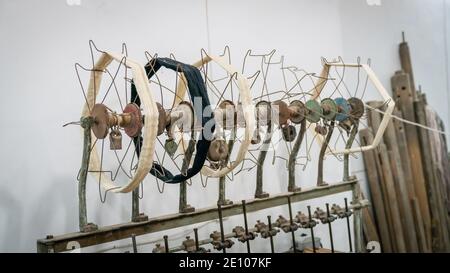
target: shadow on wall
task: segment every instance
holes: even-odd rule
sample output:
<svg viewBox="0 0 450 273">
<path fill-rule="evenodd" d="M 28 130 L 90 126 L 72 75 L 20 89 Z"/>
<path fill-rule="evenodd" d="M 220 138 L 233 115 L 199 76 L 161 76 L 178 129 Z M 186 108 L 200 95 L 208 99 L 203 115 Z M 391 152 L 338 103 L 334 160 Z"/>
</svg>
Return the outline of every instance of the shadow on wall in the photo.
<svg viewBox="0 0 450 273">
<path fill-rule="evenodd" d="M 27 208 L 27 213 L 30 220 L 22 230 L 23 234 L 18 234 L 17 231 L 21 229 L 20 222 L 23 216 L 17 214 L 15 211 L 20 211 L 20 208 L 12 208 L 11 202 L 7 204 L 9 211 L 14 212 L 15 223 L 9 226 L 8 232 L 4 235 L 7 241 L 6 248 L 7 251 L 17 251 L 36 252 L 36 239 L 43 238 L 48 234 L 59 234 L 71 230 L 77 230 L 77 217 L 73 217 L 78 213 L 77 204 L 77 199 L 73 192 L 77 187 L 76 180 L 65 177 L 54 178 L 54 179 L 48 183 L 46 188 L 35 195 Z M 3 191 L 0 192 L 0 198 L 2 198 Z"/>
<path fill-rule="evenodd" d="M 0 187 L 0 208 L 2 223 L 0 228 L 5 232 L 0 235 L 0 252 L 7 252 L 16 251 L 18 248 L 21 235 L 20 233 L 21 231 L 23 215 L 23 203 L 19 202 L 19 200 L 14 199 L 12 194 L 4 187 Z"/>
</svg>

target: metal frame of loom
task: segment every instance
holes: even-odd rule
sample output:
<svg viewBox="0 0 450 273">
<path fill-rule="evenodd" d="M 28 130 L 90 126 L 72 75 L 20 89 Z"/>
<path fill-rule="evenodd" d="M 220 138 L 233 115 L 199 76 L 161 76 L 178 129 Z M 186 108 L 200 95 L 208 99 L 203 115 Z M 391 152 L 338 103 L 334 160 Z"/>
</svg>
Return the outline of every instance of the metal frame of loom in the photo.
<svg viewBox="0 0 450 273">
<path fill-rule="evenodd" d="M 44 239 L 37 240 L 37 251 L 46 253 L 70 251 L 75 241 L 80 248 L 98 245 L 132 237 L 135 244 L 135 237 L 180 227 L 188 226 L 207 221 L 216 220 L 225 217 L 243 214 L 246 220 L 246 212 L 252 212 L 288 204 L 292 222 L 291 203 L 294 203 L 327 196 L 339 193 L 351 191 L 352 195 L 353 224 L 354 228 L 353 237 L 356 252 L 364 252 L 362 229 L 362 209 L 368 206 L 368 201 L 362 198 L 358 182 L 355 177 L 351 177 L 347 175 L 343 182 L 336 183 L 319 187 L 307 188 L 300 191 L 294 191 L 290 189 L 286 192 L 265 197 L 252 199 L 243 201 L 247 209 L 243 212 L 239 202 L 231 202 L 225 198 L 225 176 L 219 177 L 219 210 L 215 206 L 186 211 L 150 218 L 139 212 L 139 204 L 138 200 L 139 194 L 138 188 L 133 191 L 132 214 L 131 222 L 122 223 L 114 225 L 101 227 L 88 223 L 85 218 L 80 218 L 80 224 L 93 227 L 82 232 L 70 233 L 57 236 L 49 235 Z M 79 185 L 80 193 L 84 193 L 89 162 L 89 152 L 91 145 L 91 122 L 87 120 L 81 123 L 84 133 L 84 141 L 82 165 L 82 173 Z M 186 204 L 186 187 L 180 187 L 180 208 Z M 86 214 L 86 206 L 80 198 L 80 216 Z M 352 245 L 349 224 L 348 222 L 350 245 Z M 231 151 L 233 144 L 230 140 L 228 144 Z M 294 231 L 292 230 L 293 241 L 295 246 Z M 324 83 L 319 80 L 319 84 L 323 88 Z M 289 181 L 290 187 L 295 182 Z M 273 252 L 273 244 L 271 235 L 272 250 Z M 224 229 L 221 225 L 222 235 Z M 331 237 L 331 245 L 334 242 Z M 268 54 L 273 55 L 274 51 Z M 348 169 L 348 164 L 344 167 Z"/>
<path fill-rule="evenodd" d="M 49 235 L 45 238 L 37 240 L 37 252 L 42 253 L 52 253 L 68 251 L 72 250 L 73 242 L 77 242 L 80 248 L 98 245 L 128 238 L 167 230 L 180 227 L 187 226 L 207 221 L 218 219 L 217 208 L 214 206 L 200 209 L 190 213 L 177 213 L 151 218 L 145 221 L 137 222 L 128 222 L 109 226 L 99 227 L 96 231 L 68 233 L 56 236 Z M 265 199 L 254 199 L 246 200 L 247 208 L 247 212 L 253 212 L 269 208 L 286 205 L 286 198 L 290 197 L 291 202 L 294 203 L 350 191 L 352 192 L 352 202 L 354 211 L 353 216 L 354 233 L 353 235 L 356 253 L 364 251 L 362 229 L 362 211 L 361 209 L 368 206 L 367 200 L 361 199 L 360 188 L 357 180 L 351 180 L 346 182 L 335 183 L 324 187 L 305 188 L 300 192 L 275 194 Z M 237 203 L 221 207 L 224 217 L 239 215 L 242 213 L 241 205 Z"/>
</svg>

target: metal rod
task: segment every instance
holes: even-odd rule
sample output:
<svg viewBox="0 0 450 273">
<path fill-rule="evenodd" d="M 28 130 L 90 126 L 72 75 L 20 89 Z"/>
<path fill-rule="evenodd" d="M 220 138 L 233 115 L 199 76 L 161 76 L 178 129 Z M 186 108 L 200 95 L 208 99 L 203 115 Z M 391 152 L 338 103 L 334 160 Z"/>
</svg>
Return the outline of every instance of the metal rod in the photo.
<svg viewBox="0 0 450 273">
<path fill-rule="evenodd" d="M 251 253 L 250 244 L 250 240 L 248 240 L 248 235 L 249 235 L 247 219 L 246 208 L 246 201 L 244 200 L 242 200 L 242 206 L 243 210 L 244 222 L 245 232 L 247 240 L 246 242 L 247 246 L 247 253 Z"/>
<path fill-rule="evenodd" d="M 225 242 L 224 230 L 223 226 L 222 209 L 220 204 L 217 204 L 218 208 L 219 222 L 220 226 L 221 240 L 222 244 L 226 243 Z M 223 245 L 223 253 L 226 253 L 226 249 Z"/>
<path fill-rule="evenodd" d="M 219 179 L 219 195 L 218 202 L 222 205 L 228 205 L 233 203 L 231 201 L 226 199 L 226 188 L 225 190 L 226 184 L 226 174 L 225 176 L 221 176 Z M 235 126 L 231 131 L 231 135 L 227 145 L 228 145 L 228 154 L 226 159 L 223 163 L 225 167 L 228 164 L 230 157 L 236 138 L 236 132 L 237 128 Z"/>
<path fill-rule="evenodd" d="M 345 149 L 350 149 L 352 146 L 356 136 L 358 132 L 359 122 L 358 120 L 354 120 L 353 122 L 352 120 L 352 129 L 349 137 L 346 144 Z M 344 155 L 344 168 L 343 181 L 348 181 L 350 180 L 349 167 L 349 155 L 351 155 L 347 153 L 345 154 Z"/>
<path fill-rule="evenodd" d="M 255 198 L 265 198 L 269 196 L 268 194 L 264 192 L 263 187 L 263 172 L 264 164 L 271 141 L 272 135 L 272 122 L 268 122 L 270 123 L 267 126 L 267 132 L 261 148 L 261 150 L 258 157 L 257 166 L 256 188 L 255 193 Z"/>
<path fill-rule="evenodd" d="M 195 209 L 188 204 L 187 201 L 187 187 L 186 182 L 182 182 L 181 184 L 180 182 L 179 212 L 181 213 L 185 213 L 194 211 Z M 187 169 L 189 168 L 189 164 L 191 161 L 192 156 L 195 149 L 195 140 L 193 140 L 195 136 L 194 132 L 191 135 L 191 139 L 185 152 L 185 155 L 183 159 L 181 171 L 182 174 L 186 173 Z"/>
<path fill-rule="evenodd" d="M 89 163 L 90 159 L 91 141 L 91 128 L 93 121 L 93 117 L 81 117 L 81 125 L 84 130 L 84 139 L 82 161 L 78 186 L 79 208 L 79 228 L 82 233 L 87 225 L 87 217 L 86 194 L 86 185 Z"/>
<path fill-rule="evenodd" d="M 329 234 L 330 238 L 331 248 L 332 253 L 336 252 L 334 250 L 334 246 L 332 230 L 331 221 L 329 220 L 330 218 L 329 204 L 327 202 L 326 205 L 326 209 L 328 221 Z"/>
<path fill-rule="evenodd" d="M 317 182 L 317 186 L 323 186 L 327 185 L 323 180 L 323 163 L 326 150 L 327 150 L 328 144 L 330 140 L 334 130 L 335 121 L 333 119 L 328 126 L 328 133 L 322 145 L 319 156 L 318 171 Z"/>
<path fill-rule="evenodd" d="M 133 222 L 138 220 L 139 214 L 139 187 L 138 187 L 132 191 L 132 214 L 131 221 Z"/>
<path fill-rule="evenodd" d="M 129 238 L 133 233 L 137 236 L 149 234 L 196 223 L 214 220 L 218 219 L 216 206 L 197 209 L 194 213 L 185 214 L 177 213 L 151 218 L 141 222 L 130 222 L 107 226 L 102 227 L 95 231 L 83 233 L 81 232 L 70 233 L 37 240 L 37 252 L 62 252 L 67 251 L 67 244 L 71 241 L 78 241 L 81 248 Z M 352 190 L 357 181 L 356 179 L 351 181 L 331 184 L 325 187 L 319 187 L 305 188 L 301 192 L 273 194 L 272 196 L 265 199 L 255 199 L 246 201 L 246 208 L 247 212 L 253 212 L 269 208 L 286 205 L 286 196 L 291 196 L 291 203 L 299 202 Z M 242 214 L 241 204 L 232 204 L 222 208 L 223 215 L 227 217 Z M 359 202 L 353 204 L 348 208 L 365 207 L 368 205 L 367 200 L 359 200 Z M 202 245 L 202 239 L 199 244 Z"/>
<path fill-rule="evenodd" d="M 302 188 L 296 186 L 295 177 L 295 171 L 296 159 L 302 142 L 306 131 L 306 120 L 303 120 L 301 123 L 299 135 L 298 135 L 289 157 L 288 166 L 289 175 L 288 176 L 288 191 L 291 192 L 300 191 L 301 189 Z"/>
<path fill-rule="evenodd" d="M 138 253 L 137 249 L 136 238 L 135 234 L 132 234 L 131 237 L 132 239 L 133 253 Z"/>
<path fill-rule="evenodd" d="M 199 251 L 199 247 L 198 232 L 198 228 L 194 228 L 195 243 L 196 251 L 197 252 Z"/>
<path fill-rule="evenodd" d="M 274 253 L 274 245 L 272 233 L 272 228 L 271 217 L 269 214 L 267 217 L 268 221 L 269 233 L 270 243 L 271 249 L 271 253 Z"/>
<path fill-rule="evenodd" d="M 292 228 L 294 224 L 292 213 L 291 201 L 290 196 L 287 197 L 288 201 L 289 215 L 290 219 L 291 233 L 292 236 L 293 252 L 296 253 L 296 245 L 295 236 L 294 232 L 295 232 L 293 228 Z"/>
<path fill-rule="evenodd" d="M 346 215 L 347 229 L 348 233 L 349 245 L 350 252 L 353 252 L 352 241 L 351 235 L 350 224 L 348 212 L 349 212 L 348 207 L 347 198 L 344 198 L 345 206 Z"/>
<path fill-rule="evenodd" d="M 313 248 L 313 252 L 316 253 L 316 250 L 315 241 L 313 228 L 312 225 L 310 229 L 311 235 Z M 308 212 L 309 222 L 312 222 L 311 207 L 309 206 L 307 206 Z"/>
<path fill-rule="evenodd" d="M 168 236 L 166 235 L 163 236 L 165 248 L 165 253 L 169 253 L 171 251 L 169 251 Z"/>
</svg>

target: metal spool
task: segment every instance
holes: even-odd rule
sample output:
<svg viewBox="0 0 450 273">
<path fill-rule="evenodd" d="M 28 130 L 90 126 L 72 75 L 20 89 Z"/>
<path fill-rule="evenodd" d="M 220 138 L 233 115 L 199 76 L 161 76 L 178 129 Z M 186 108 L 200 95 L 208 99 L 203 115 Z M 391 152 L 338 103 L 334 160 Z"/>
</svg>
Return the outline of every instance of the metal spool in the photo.
<svg viewBox="0 0 450 273">
<path fill-rule="evenodd" d="M 329 98 L 326 98 L 321 101 L 322 114 L 322 118 L 329 121 L 334 120 L 338 112 L 338 108 L 337 105 L 333 99 Z"/>
<path fill-rule="evenodd" d="M 128 124 L 124 125 L 123 126 L 124 129 L 126 134 L 130 137 L 135 137 L 139 135 L 142 129 L 143 125 L 142 119 L 143 121 L 142 113 L 139 106 L 134 103 L 130 103 L 125 106 L 125 107 L 123 111 L 124 114 L 127 114 L 131 116 L 131 118 Z"/>
<path fill-rule="evenodd" d="M 315 100 L 308 100 L 305 105 L 305 106 L 307 110 L 306 119 L 311 123 L 315 123 L 319 122 L 322 115 L 322 110 L 323 110 L 319 103 Z"/>
<path fill-rule="evenodd" d="M 351 108 L 351 107 L 347 100 L 341 97 L 339 97 L 334 100 L 336 104 L 338 107 L 338 112 L 336 116 L 335 120 L 339 122 L 342 122 L 348 119 L 350 114 Z"/>
<path fill-rule="evenodd" d="M 243 128 L 244 128 L 246 124 L 244 115 L 243 110 L 242 104 L 243 103 L 239 102 L 236 107 L 236 118 L 237 126 Z"/>
<path fill-rule="evenodd" d="M 290 142 L 294 141 L 297 134 L 296 132 L 296 128 L 295 127 L 291 125 L 287 125 L 282 128 L 282 132 L 283 138 L 285 141 Z"/>
<path fill-rule="evenodd" d="M 349 99 L 348 100 L 349 105 L 350 103 L 351 109 L 350 114 L 352 118 L 356 119 L 360 119 L 364 114 L 365 111 L 364 104 L 359 98 L 353 97 Z"/>
<path fill-rule="evenodd" d="M 166 112 L 163 107 L 160 103 L 156 102 L 159 117 L 158 122 L 158 129 L 157 134 L 158 136 L 162 134 L 163 134 L 164 131 L 167 125 L 167 119 Z"/>
<path fill-rule="evenodd" d="M 92 130 L 95 136 L 99 139 L 103 139 L 107 136 L 109 129 L 109 117 L 108 110 L 106 106 L 102 104 L 95 104 L 91 111 L 91 115 L 94 121 L 94 123 L 92 127 Z"/>
<path fill-rule="evenodd" d="M 207 157 L 210 161 L 217 162 L 226 160 L 228 155 L 228 146 L 226 141 L 222 139 L 216 139 L 211 142 L 208 152 Z"/>
<path fill-rule="evenodd" d="M 215 111 L 215 117 L 216 121 L 223 129 L 230 130 L 234 128 L 236 123 L 237 118 L 237 114 L 235 105 L 232 101 L 228 100 L 225 100 L 220 103 Z"/>
<path fill-rule="evenodd" d="M 305 117 L 306 109 L 304 103 L 298 100 L 295 100 L 291 102 L 289 106 L 290 114 L 290 118 L 291 122 L 295 124 L 299 124 L 303 121 Z"/>
<path fill-rule="evenodd" d="M 280 100 L 279 100 L 272 103 L 272 106 L 276 113 L 273 113 L 279 118 L 275 122 L 280 125 L 285 125 L 287 124 L 289 119 L 290 119 L 290 112 L 287 103 L 284 102 Z"/>
<path fill-rule="evenodd" d="M 269 102 L 265 101 L 261 101 L 256 104 L 256 111 L 257 125 L 260 126 L 267 126 L 271 121 L 271 113 L 272 115 L 271 109 L 271 105 Z"/>
<path fill-rule="evenodd" d="M 193 107 L 191 103 L 187 101 L 183 101 L 172 109 L 172 113 L 170 116 L 170 125 L 171 127 L 175 126 L 179 128 L 181 131 L 186 132 L 190 132 L 192 129 L 194 125 L 194 111 Z"/>
<path fill-rule="evenodd" d="M 126 105 L 122 114 L 110 113 L 105 105 L 101 104 L 95 104 L 91 111 L 91 115 L 94 119 L 94 123 L 92 127 L 92 130 L 95 136 L 99 139 L 104 139 L 108 135 L 109 129 L 114 126 L 118 126 L 124 128 L 125 132 L 128 136 L 133 137 L 137 136 L 140 132 L 143 126 L 142 121 L 142 115 L 140 110 L 138 106 L 134 102 Z"/>
<path fill-rule="evenodd" d="M 317 125 L 315 128 L 315 132 L 323 136 L 325 136 L 326 135 L 328 131 L 326 126 Z"/>
</svg>

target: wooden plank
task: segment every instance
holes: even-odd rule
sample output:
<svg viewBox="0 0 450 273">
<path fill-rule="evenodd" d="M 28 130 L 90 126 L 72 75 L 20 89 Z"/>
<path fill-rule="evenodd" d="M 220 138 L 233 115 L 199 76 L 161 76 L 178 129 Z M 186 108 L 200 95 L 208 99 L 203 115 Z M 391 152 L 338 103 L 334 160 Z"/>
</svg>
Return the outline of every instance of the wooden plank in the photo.
<svg viewBox="0 0 450 273">
<path fill-rule="evenodd" d="M 426 241 L 425 231 L 423 225 L 417 225 L 418 241 L 420 250 L 425 253 L 431 253 L 431 251 Z M 414 197 L 411 201 L 414 213 L 415 221 L 415 222 L 420 223 L 422 218 L 418 200 Z"/>
<path fill-rule="evenodd" d="M 416 229 L 416 233 L 419 250 L 419 252 L 430 252 L 426 244 L 422 244 L 419 242 L 426 242 L 423 226 L 423 219 L 421 216 L 420 211 L 416 212 L 413 207 L 413 199 L 417 202 L 417 198 L 415 192 L 414 182 L 413 175 L 411 168 L 411 164 L 409 156 L 409 152 L 407 143 L 405 130 L 404 123 L 396 119 L 393 119 L 393 123 L 396 130 L 398 150 L 399 150 L 404 177 L 406 184 L 408 192 L 408 198 L 411 205 L 412 209 L 414 224 Z M 396 116 L 402 118 L 402 113 L 397 109 L 392 113 Z M 423 231 L 419 233 L 419 229 Z"/>
<path fill-rule="evenodd" d="M 440 252 L 444 251 L 445 247 L 448 243 L 448 239 L 446 229 L 446 223 L 444 223 L 446 215 L 443 211 L 443 203 L 437 190 L 437 178 L 434 169 L 434 164 L 431 153 L 431 145 L 429 136 L 427 130 L 420 128 L 418 132 L 421 147 L 422 163 L 424 167 L 424 173 L 427 178 L 426 183 L 430 208 L 432 235 L 432 248 L 433 252 Z M 424 98 L 422 94 L 418 93 L 417 95 L 418 99 L 414 104 L 416 111 L 416 118 L 418 123 L 425 125 L 427 125 Z"/>
<path fill-rule="evenodd" d="M 428 203 L 429 204 L 423 169 L 420 145 L 418 134 L 416 126 L 409 124 L 405 124 L 405 129 L 409 155 L 410 159 L 415 191 L 423 219 L 423 221 L 427 245 L 431 246 L 431 217 Z M 402 113 L 404 118 L 409 121 L 415 122 L 415 112 L 413 102 L 413 92 L 411 88 L 408 74 L 398 70 L 391 79 L 394 96 L 398 99 L 396 104 Z"/>
<path fill-rule="evenodd" d="M 380 181 L 380 185 L 386 216 L 390 239 L 392 252 L 398 252 L 396 241 L 394 237 L 396 233 L 392 224 L 394 220 L 392 214 L 391 206 L 390 205 L 390 201 L 388 197 L 388 190 L 386 186 L 385 177 L 382 167 L 381 160 L 382 159 L 378 156 L 379 152 L 376 148 L 374 151 L 374 156 Z M 369 125 L 373 132 L 377 131 L 380 125 L 381 121 L 381 116 L 377 111 L 367 110 Z M 380 101 L 370 101 L 366 103 L 372 108 L 378 109 L 382 107 L 383 103 Z"/>
<path fill-rule="evenodd" d="M 396 244 L 396 251 L 400 253 L 406 252 L 406 248 L 401 219 L 400 213 L 394 181 L 390 165 L 387 149 L 385 144 L 380 144 L 378 148 L 379 156 L 381 161 L 384 179 L 386 186 L 387 192 L 387 196 L 389 200 L 389 210 L 390 208 L 392 218 L 391 219 L 394 232 L 393 240 Z"/>
<path fill-rule="evenodd" d="M 413 72 L 412 63 L 410 52 L 408 44 L 404 39 L 404 32 L 403 34 L 403 40 L 401 44 L 400 42 L 399 48 L 399 52 L 401 67 L 403 71 L 409 75 L 409 81 L 412 92 L 412 97 L 414 101 L 417 98 Z"/>
<path fill-rule="evenodd" d="M 362 209 L 363 230 L 366 243 L 373 241 L 380 242 L 380 238 L 378 234 L 377 228 L 376 228 L 373 216 L 370 211 L 368 207 Z M 361 199 L 365 199 L 363 192 L 361 192 Z"/>
<path fill-rule="evenodd" d="M 45 239 L 41 239 L 37 241 L 37 252 L 60 252 L 67 251 L 67 244 L 74 241 L 78 242 L 80 247 L 84 247 L 101 244 L 123 239 L 130 238 L 132 234 L 138 236 L 179 227 L 207 221 L 218 219 L 217 206 L 195 210 L 197 211 L 190 213 L 177 213 L 149 219 L 142 222 L 130 222 L 111 226 L 101 227 L 97 231 L 83 233 L 79 232 L 66 234 Z M 268 198 L 247 200 L 247 212 L 252 212 L 278 206 L 286 205 L 288 195 L 293 203 L 312 199 L 348 191 L 352 191 L 357 184 L 357 179 L 352 181 L 336 183 L 321 187 L 317 187 L 306 189 L 300 192 L 275 194 Z M 223 207 L 223 217 L 227 217 L 242 214 L 242 207 L 239 201 L 238 203 Z"/>
<path fill-rule="evenodd" d="M 401 185 L 400 176 L 399 172 L 403 172 L 396 165 L 400 163 L 395 157 L 393 151 L 387 151 L 390 165 L 392 173 L 393 180 L 396 193 L 400 217 L 400 220 L 402 224 L 405 246 L 406 245 L 407 252 L 414 253 L 420 252 L 419 251 L 417 239 L 417 234 L 415 228 L 414 221 L 414 217 L 412 213 L 411 203 L 410 203 L 407 190 L 405 185 Z"/>
<path fill-rule="evenodd" d="M 433 251 L 440 252 L 445 252 L 450 243 L 449 240 L 449 235 L 447 229 L 447 217 L 448 217 L 442 193 L 440 190 L 440 172 L 434 167 L 439 164 L 441 164 L 433 160 L 432 151 L 433 150 L 432 146 L 437 145 L 434 138 L 430 138 L 429 131 L 420 127 L 419 132 L 419 138 L 421 143 L 423 164 L 425 168 L 425 172 L 427 179 L 427 184 L 430 209 L 432 220 L 432 231 L 433 229 L 432 247 Z M 427 121 L 427 116 L 425 108 L 427 104 L 425 94 L 418 92 L 417 95 L 418 99 L 415 103 L 416 115 L 418 123 L 430 127 Z"/>
<path fill-rule="evenodd" d="M 364 162 L 367 175 L 371 198 L 374 210 L 374 214 L 380 235 L 381 240 L 380 243 L 382 247 L 383 252 L 388 253 L 392 252 L 392 247 L 389 230 L 388 224 L 381 187 L 381 179 L 378 175 L 376 160 L 374 151 L 364 151 L 363 156 Z M 373 135 L 368 129 L 364 129 L 359 131 L 360 140 L 362 145 L 366 145 L 373 141 Z"/>
<path fill-rule="evenodd" d="M 393 173 L 395 187 L 398 199 L 400 213 L 407 251 L 415 253 L 419 251 L 417 239 L 417 235 L 414 222 L 410 200 L 408 194 L 408 190 L 402 166 L 399 148 L 395 128 L 392 119 L 388 124 L 383 138 L 388 150 L 392 173 Z"/>
</svg>

